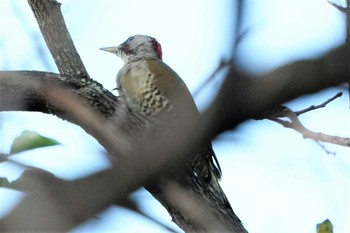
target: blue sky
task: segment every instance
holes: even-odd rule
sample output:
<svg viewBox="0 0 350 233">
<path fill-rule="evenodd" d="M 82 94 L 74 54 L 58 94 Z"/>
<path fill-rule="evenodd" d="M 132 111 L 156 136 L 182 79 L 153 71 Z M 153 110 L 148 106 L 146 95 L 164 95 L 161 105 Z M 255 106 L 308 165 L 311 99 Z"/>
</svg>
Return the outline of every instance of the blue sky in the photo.
<svg viewBox="0 0 350 233">
<path fill-rule="evenodd" d="M 267 120 L 259 121 L 250 120 L 241 125 L 234 131 L 220 135 L 213 145 L 223 169 L 222 185 L 234 209 L 245 225 L 249 232 L 265 233 L 296 232 L 315 232 L 316 224 L 328 218 L 332 221 L 337 233 L 349 232 L 350 206 L 350 164 L 349 149 L 326 144 L 327 149 L 336 152 L 336 156 L 327 155 L 319 145 L 312 141 L 303 139 L 299 134 Z M 62 0 L 62 10 L 72 37 L 90 75 L 109 89 L 115 88 L 115 76 L 123 62 L 111 54 L 100 51 L 101 47 L 117 45 L 133 34 L 147 34 L 157 38 L 163 47 L 164 59 L 184 80 L 192 92 L 196 91 L 223 58 L 229 57 L 232 51 L 230 39 L 234 32 L 234 13 L 231 0 L 186 0 L 170 1 L 102 0 L 98 1 L 84 0 Z M 237 61 L 246 72 L 261 74 L 291 61 L 316 57 L 343 43 L 345 39 L 345 18 L 324 0 L 289 1 L 285 0 L 247 0 L 243 28 L 249 31 L 237 50 Z M 0 151 L 7 152 L 12 140 L 24 130 L 32 130 L 61 141 L 63 146 L 26 152 L 15 157 L 16 161 L 46 169 L 63 178 L 72 180 L 108 166 L 102 155 L 102 149 L 96 141 L 77 127 L 54 117 L 37 113 L 0 113 Z M 34 17 L 26 1 L 2 0 L 0 4 L 0 69 L 15 70 L 38 70 L 57 71 L 41 37 Z M 345 95 L 323 109 L 300 116 L 303 124 L 310 129 L 330 134 L 349 137 L 350 127 L 349 99 Z M 108 231 L 131 232 L 147 231 L 160 232 L 165 231 L 141 217 L 119 208 L 113 207 L 101 214 L 100 219 L 89 221 L 72 232 L 104 232 Z M 139 191 L 134 195 L 146 212 L 175 227 L 164 209 L 145 192 Z M 332 88 L 313 95 L 306 96 L 286 104 L 296 110 L 320 103 L 337 93 L 338 89 Z M 201 110 L 208 104 L 220 82 L 219 76 L 195 98 Z M 0 164 L 0 175 L 14 179 L 22 172 L 21 168 L 9 163 Z M 14 193 L 0 188 L 1 203 L 10 203 L 14 198 Z M 0 215 L 5 213 L 5 206 L 0 206 Z M 346 2 L 337 0 L 338 5 Z"/>
</svg>

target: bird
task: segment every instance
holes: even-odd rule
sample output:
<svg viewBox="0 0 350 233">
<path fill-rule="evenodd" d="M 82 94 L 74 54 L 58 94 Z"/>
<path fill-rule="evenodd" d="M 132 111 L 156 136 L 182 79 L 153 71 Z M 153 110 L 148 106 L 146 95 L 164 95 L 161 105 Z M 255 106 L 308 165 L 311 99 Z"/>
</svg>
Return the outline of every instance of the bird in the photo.
<svg viewBox="0 0 350 233">
<path fill-rule="evenodd" d="M 116 79 L 118 94 L 123 97 L 129 110 L 147 119 L 154 128 L 160 127 L 170 121 L 179 121 L 186 120 L 187 116 L 199 117 L 200 113 L 189 90 L 184 82 L 177 73 L 164 62 L 162 58 L 163 54 L 161 44 L 154 38 L 147 35 L 135 35 L 130 37 L 124 42 L 117 46 L 101 48 L 101 50 L 115 54 L 123 60 L 124 65 L 119 71 Z M 236 217 L 228 200 L 219 184 L 222 173 L 218 160 L 213 150 L 211 142 L 206 145 L 201 147 L 197 153 L 187 166 L 189 171 L 188 175 L 192 183 L 199 183 L 203 187 L 204 191 L 217 193 L 225 208 L 232 209 L 232 214 Z"/>
</svg>

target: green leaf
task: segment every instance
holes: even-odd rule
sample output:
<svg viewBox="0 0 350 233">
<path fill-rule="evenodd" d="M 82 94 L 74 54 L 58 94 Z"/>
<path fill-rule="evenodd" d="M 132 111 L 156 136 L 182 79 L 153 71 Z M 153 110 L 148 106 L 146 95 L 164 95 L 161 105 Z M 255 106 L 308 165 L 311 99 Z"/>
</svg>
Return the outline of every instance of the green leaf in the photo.
<svg viewBox="0 0 350 233">
<path fill-rule="evenodd" d="M 319 224 L 317 224 L 317 233 L 333 233 L 333 226 L 331 222 L 329 221 L 331 220 L 326 219 L 326 220 Z"/>
<path fill-rule="evenodd" d="M 10 154 L 13 154 L 32 149 L 43 147 L 58 145 L 60 145 L 60 143 L 54 139 L 45 137 L 35 132 L 26 130 L 21 133 L 21 135 L 16 138 L 13 142 L 10 150 Z"/>
<path fill-rule="evenodd" d="M 0 178 L 0 187 L 6 187 L 10 184 L 7 178 L 1 177 Z"/>
</svg>

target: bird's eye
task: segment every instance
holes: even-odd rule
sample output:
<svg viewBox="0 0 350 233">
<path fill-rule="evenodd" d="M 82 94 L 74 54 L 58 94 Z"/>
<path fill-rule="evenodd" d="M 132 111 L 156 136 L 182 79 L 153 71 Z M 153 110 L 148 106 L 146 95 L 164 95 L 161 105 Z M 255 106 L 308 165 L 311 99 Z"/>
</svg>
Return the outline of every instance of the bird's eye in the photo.
<svg viewBox="0 0 350 233">
<path fill-rule="evenodd" d="M 134 38 L 134 36 L 129 37 L 126 41 L 126 43 L 130 43 Z"/>
</svg>

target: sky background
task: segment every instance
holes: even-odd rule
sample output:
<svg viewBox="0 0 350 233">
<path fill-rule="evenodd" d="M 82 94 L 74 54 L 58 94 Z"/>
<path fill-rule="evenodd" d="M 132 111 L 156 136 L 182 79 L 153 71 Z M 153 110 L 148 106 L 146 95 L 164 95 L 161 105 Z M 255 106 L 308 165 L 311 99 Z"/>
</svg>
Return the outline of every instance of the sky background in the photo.
<svg viewBox="0 0 350 233">
<path fill-rule="evenodd" d="M 327 154 L 317 143 L 302 138 L 300 134 L 267 120 L 255 121 L 250 119 L 233 131 L 222 134 L 212 143 L 223 171 L 222 185 L 236 213 L 250 233 L 266 233 L 295 232 L 306 233 L 315 232 L 316 224 L 328 218 L 332 221 L 336 233 L 350 232 L 350 149 L 326 144 L 327 150 L 335 152 L 335 156 Z M 61 7 L 68 28 L 79 53 L 91 77 L 100 82 L 109 90 L 115 88 L 115 77 L 123 62 L 111 54 L 100 51 L 101 47 L 118 45 L 132 35 L 145 34 L 155 37 L 162 45 L 165 62 L 182 77 L 192 92 L 196 91 L 217 66 L 221 59 L 228 58 L 232 53 L 232 37 L 234 33 L 234 0 L 180 0 L 174 1 L 114 0 L 61 0 Z M 345 17 L 324 0 L 246 0 L 242 29 L 248 32 L 236 51 L 237 62 L 242 70 L 258 75 L 268 72 L 284 64 L 300 59 L 317 58 L 343 43 L 345 39 Z M 52 116 L 38 113 L 18 113 L 9 112 L 0 114 L 0 152 L 8 152 L 14 138 L 24 130 L 32 130 L 61 142 L 62 146 L 34 150 L 15 155 L 13 159 L 24 164 L 44 168 L 63 179 L 76 179 L 108 167 L 103 155 L 103 150 L 96 141 L 78 127 Z M 20 0 L 0 0 L 0 70 L 40 70 L 58 72 L 40 34 L 36 21 L 26 1 Z M 165 232 L 164 229 L 140 216 L 122 208 L 111 207 L 96 218 L 76 228 L 71 232 Z M 345 94 L 325 108 L 301 116 L 302 123 L 311 130 L 339 136 L 349 137 L 350 127 L 349 95 Z M 147 213 L 175 228 L 166 212 L 147 192 L 140 190 L 133 195 Z M 299 110 L 314 104 L 319 104 L 336 94 L 341 89 L 331 88 L 316 94 L 302 97 L 286 104 L 294 110 Z M 6 214 L 21 198 L 22 194 L 0 187 L 0 217 Z M 222 80 L 218 77 L 194 97 L 200 109 L 205 109 Z M 23 168 L 10 163 L 1 163 L 0 174 L 14 181 L 21 173 Z M 333 1 L 344 6 L 345 0 Z"/>
</svg>

